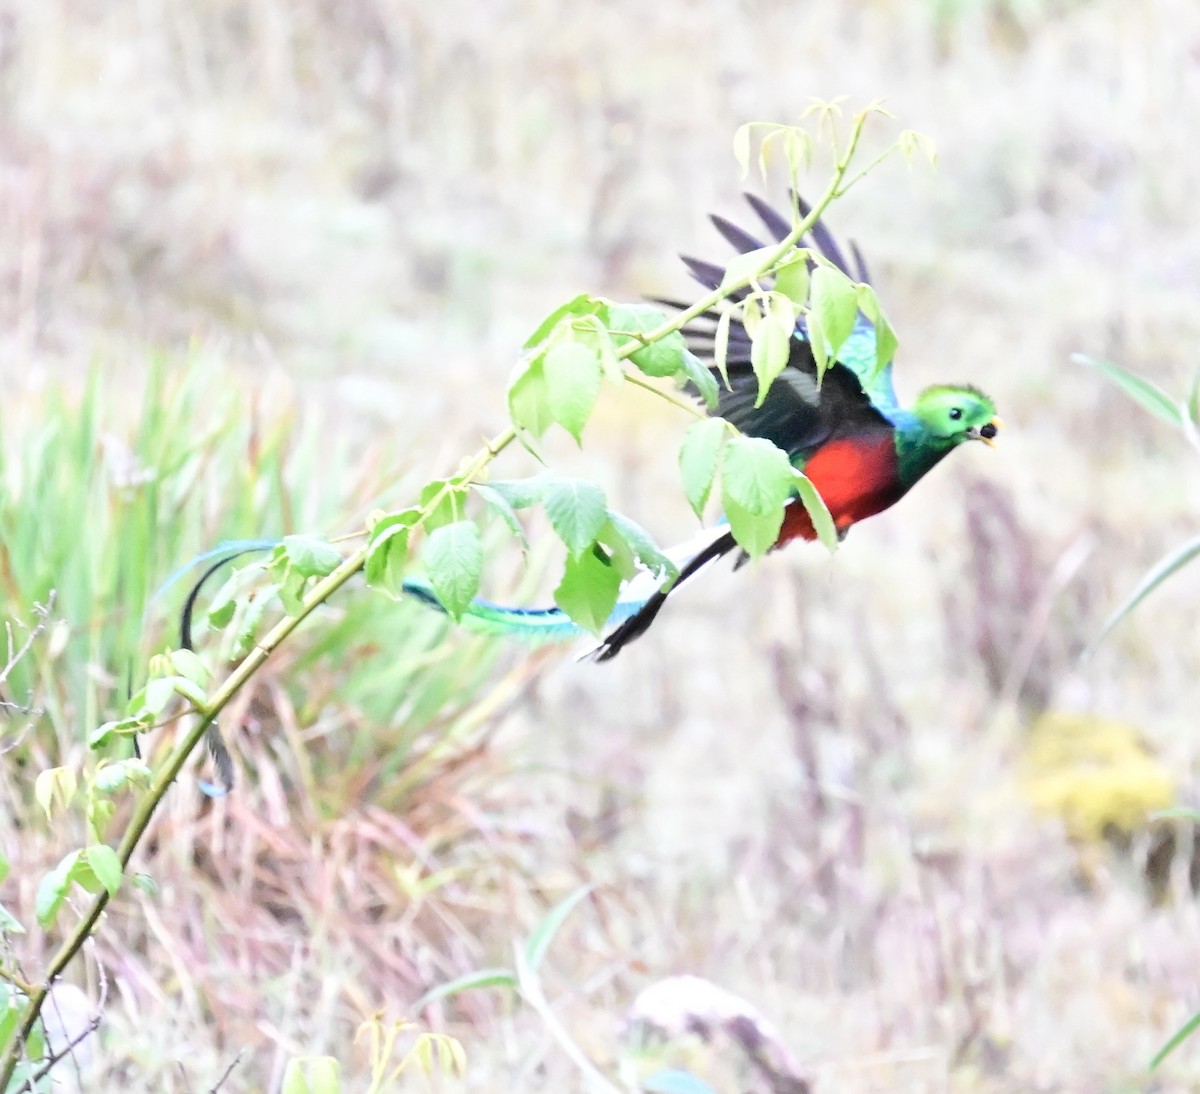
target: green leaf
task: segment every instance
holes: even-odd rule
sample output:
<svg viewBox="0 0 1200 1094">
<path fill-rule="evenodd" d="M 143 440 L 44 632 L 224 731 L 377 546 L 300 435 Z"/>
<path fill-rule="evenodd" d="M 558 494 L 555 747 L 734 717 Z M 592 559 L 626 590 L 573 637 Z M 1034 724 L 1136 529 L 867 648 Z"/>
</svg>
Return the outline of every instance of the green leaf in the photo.
<svg viewBox="0 0 1200 1094">
<path fill-rule="evenodd" d="M 550 407 L 548 386 L 546 382 L 543 365 L 543 355 L 539 354 L 518 364 L 508 386 L 507 396 L 510 418 L 519 433 L 537 439 L 541 438 L 554 420 Z"/>
<path fill-rule="evenodd" d="M 139 720 L 142 724 L 157 721 L 171 704 L 177 693 L 202 710 L 206 703 L 205 690 L 184 676 L 170 675 L 150 680 L 133 696 L 128 705 L 129 720 Z"/>
<path fill-rule="evenodd" d="M 596 404 L 603 379 L 599 358 L 595 351 L 578 342 L 566 342 L 549 350 L 543 362 L 549 409 L 555 420 L 580 443 L 582 432 Z"/>
<path fill-rule="evenodd" d="M 726 266 L 719 288 L 725 291 L 731 291 L 761 276 L 767 269 L 773 256 L 779 251 L 779 244 L 775 243 L 733 257 Z"/>
<path fill-rule="evenodd" d="M 1134 590 L 1120 606 L 1114 611 L 1105 624 L 1095 644 L 1099 642 L 1152 592 L 1167 579 L 1200 554 L 1200 536 L 1176 548 L 1157 563 L 1142 579 Z"/>
<path fill-rule="evenodd" d="M 341 553 L 329 543 L 313 537 L 297 535 L 284 536 L 283 547 L 288 561 L 295 570 L 307 577 L 324 577 L 334 570 L 344 561 Z"/>
<path fill-rule="evenodd" d="M 724 310 L 719 316 L 714 335 L 713 364 L 722 379 L 726 388 L 730 390 L 730 385 L 728 373 L 728 347 L 730 330 L 733 314 L 731 310 Z"/>
<path fill-rule="evenodd" d="M 867 284 L 859 284 L 856 288 L 857 301 L 859 309 L 875 328 L 876 350 L 876 362 L 875 373 L 879 372 L 893 360 L 898 344 L 898 338 L 886 317 L 872 287 Z"/>
<path fill-rule="evenodd" d="M 44 876 L 39 884 L 35 900 L 35 914 L 40 925 L 45 928 L 50 926 L 55 920 L 69 889 L 74 871 L 80 855 L 80 851 L 72 851 L 65 856 L 51 871 Z"/>
<path fill-rule="evenodd" d="M 420 518 L 420 510 L 414 507 L 379 519 L 371 528 L 369 546 L 364 568 L 366 583 L 375 588 L 380 588 L 394 596 L 401 596 L 404 577 L 407 569 L 409 536 L 411 528 Z"/>
<path fill-rule="evenodd" d="M 531 971 L 536 972 L 555 937 L 573 910 L 587 897 L 592 893 L 594 886 L 589 884 L 579 887 L 550 910 L 527 939 L 524 948 L 525 965 Z"/>
<path fill-rule="evenodd" d="M 764 554 L 776 543 L 784 515 L 784 503 L 790 495 L 794 481 L 794 469 L 783 451 L 766 439 L 738 436 L 726 443 L 722 459 L 722 504 L 732 532 L 740 545 L 755 559 Z"/>
<path fill-rule="evenodd" d="M 22 1014 L 25 997 L 18 993 L 18 988 L 0 980 L 0 1045 L 7 1045 L 16 1028 Z M 9 933 L 25 933 L 18 922 L 16 928 L 9 929 L 4 926 L 3 916 L 9 914 L 5 912 L 0 916 L 0 930 L 5 930 Z M 20 1091 L 20 1087 L 11 1082 L 7 1088 L 8 1092 Z"/>
<path fill-rule="evenodd" d="M 655 342 L 644 346 L 629 355 L 629 359 L 645 374 L 652 377 L 674 376 L 684 369 L 685 340 L 679 331 L 674 331 Z M 628 332 L 650 333 L 666 323 L 666 316 L 656 307 L 640 304 L 613 304 L 609 310 L 609 326 L 615 344 L 624 349 L 633 339 Z"/>
<path fill-rule="evenodd" d="M 230 597 L 211 606 L 206 614 L 209 625 L 215 629 L 222 629 L 229 624 L 235 613 L 237 605 L 236 599 Z"/>
<path fill-rule="evenodd" d="M 239 599 L 250 585 L 268 566 L 262 562 L 254 562 L 235 570 L 214 594 L 206 613 L 206 619 L 209 626 L 216 630 L 222 630 L 231 622 L 237 610 Z"/>
<path fill-rule="evenodd" d="M 199 710 L 204 710 L 207 705 L 207 696 L 204 688 L 198 685 L 190 679 L 183 676 L 176 675 L 165 678 L 171 682 L 176 693 L 180 695 Z"/>
<path fill-rule="evenodd" d="M 418 509 L 425 512 L 421 522 L 427 532 L 462 519 L 468 485 L 460 478 L 450 478 L 433 480 L 425 485 L 420 492 Z"/>
<path fill-rule="evenodd" d="M 277 586 L 279 595 L 284 611 L 290 616 L 299 616 L 303 610 L 304 591 L 308 578 L 294 569 L 285 559 Z"/>
<path fill-rule="evenodd" d="M 624 372 L 608 327 L 609 309 L 613 303 L 606 301 L 604 308 L 599 314 L 580 317 L 572 320 L 571 325 L 572 337 L 574 341 L 583 345 L 595 353 L 598 360 L 603 378 L 612 384 L 619 385 L 624 379 Z"/>
<path fill-rule="evenodd" d="M 8 859 L 4 852 L 2 847 L 0 847 L 0 885 L 7 877 L 10 870 L 10 864 Z"/>
<path fill-rule="evenodd" d="M 611 520 L 604 525 L 597 541 L 597 547 L 610 566 L 616 570 L 622 582 L 630 580 L 638 572 L 638 564 L 635 554 Z"/>
<path fill-rule="evenodd" d="M 930 164 L 934 165 L 937 161 L 937 155 L 936 146 L 932 138 L 925 134 L 914 130 L 904 130 L 897 137 L 896 144 L 911 167 L 911 160 L 920 152 L 924 154 Z"/>
<path fill-rule="evenodd" d="M 97 795 L 93 795 L 87 802 L 86 813 L 89 829 L 97 840 L 101 839 L 104 828 L 115 813 L 116 805 L 110 798 Z"/>
<path fill-rule="evenodd" d="M 562 580 L 554 594 L 555 602 L 574 622 L 594 634 L 599 635 L 607 623 L 616 602 L 622 582 L 620 572 L 595 546 L 580 555 L 568 555 Z"/>
<path fill-rule="evenodd" d="M 784 516 L 782 506 L 775 514 L 759 515 L 746 509 L 733 499 L 725 498 L 723 503 L 726 517 L 735 538 L 753 559 L 761 557 L 771 549 L 778 539 Z"/>
<path fill-rule="evenodd" d="M 682 356 L 682 373 L 695 388 L 710 410 L 715 410 L 718 402 L 719 387 L 713 373 L 694 355 L 689 351 L 685 350 Z"/>
<path fill-rule="evenodd" d="M 827 343 L 819 317 L 810 312 L 805 318 L 808 341 L 812 350 L 817 371 L 818 385 L 822 382 L 823 377 L 829 366 L 830 362 L 827 349 Z"/>
<path fill-rule="evenodd" d="M 471 972 L 429 989 L 412 1006 L 413 1012 L 418 1012 L 435 1003 L 466 991 L 498 987 L 515 989 L 517 985 L 516 975 L 511 969 L 495 968 L 486 968 Z"/>
<path fill-rule="evenodd" d="M 142 730 L 146 723 L 134 717 L 127 717 L 123 719 L 111 721 L 102 724 L 89 735 L 89 747 L 96 748 L 105 742 L 111 735 L 133 735 Z"/>
<path fill-rule="evenodd" d="M 1190 1038 L 1200 1027 L 1200 1011 L 1198 1011 L 1160 1048 L 1149 1064 L 1149 1070 L 1156 1070 L 1168 1056 L 1184 1042 Z"/>
<path fill-rule="evenodd" d="M 736 435 L 725 444 L 722 461 L 723 499 L 735 501 L 742 509 L 759 516 L 769 515 L 781 509 L 791 492 L 796 472 L 786 454 L 769 440 Z"/>
<path fill-rule="evenodd" d="M 767 125 L 767 131 L 760 140 L 758 159 L 758 164 L 760 176 L 765 183 L 768 179 L 772 145 L 783 136 L 786 127 L 779 125 Z"/>
<path fill-rule="evenodd" d="M 801 176 L 811 163 L 813 144 L 811 135 L 807 131 L 794 127 L 787 127 L 784 138 L 785 157 L 789 168 L 789 178 L 793 191 L 798 186 Z"/>
<path fill-rule="evenodd" d="M 55 808 L 64 812 L 73 800 L 78 784 L 76 772 L 70 767 L 57 767 L 40 772 L 35 781 L 35 799 L 44 810 L 48 822 L 52 821 Z"/>
<path fill-rule="evenodd" d="M 736 129 L 733 140 L 733 154 L 741 169 L 741 178 L 745 178 L 749 172 L 750 151 L 751 143 L 751 124 L 743 124 Z"/>
<path fill-rule="evenodd" d="M 631 519 L 613 510 L 608 510 L 608 525 L 628 546 L 640 563 L 657 576 L 677 576 L 678 568 L 661 549 L 647 531 Z"/>
<path fill-rule="evenodd" d="M 808 512 L 815 530 L 821 543 L 831 552 L 837 549 L 839 539 L 837 530 L 831 515 L 823 499 L 811 481 L 800 471 L 793 469 L 793 489 Z"/>
<path fill-rule="evenodd" d="M 810 316 L 815 316 L 828 344 L 829 351 L 835 358 L 845 341 L 853 330 L 858 315 L 858 296 L 855 283 L 839 270 L 829 265 L 818 265 L 811 276 Z"/>
<path fill-rule="evenodd" d="M 564 321 L 600 314 L 606 308 L 606 302 L 602 299 L 586 294 L 581 294 L 552 311 L 524 343 L 524 348 L 531 349 L 543 342 L 558 325 Z"/>
<path fill-rule="evenodd" d="M 264 617 L 279 593 L 279 584 L 271 583 L 262 587 L 253 598 L 241 601 L 238 612 L 234 621 L 236 625 L 230 656 L 235 659 L 245 656 L 254 643 Z"/>
<path fill-rule="evenodd" d="M 289 1060 L 282 1079 L 280 1094 L 340 1094 L 341 1089 L 340 1074 L 340 1065 L 337 1059 L 331 1056 L 312 1056 L 310 1057 L 295 1057 Z"/>
<path fill-rule="evenodd" d="M 809 257 L 807 251 L 801 251 L 798 256 L 780 267 L 775 273 L 774 290 L 789 298 L 798 308 L 807 305 L 810 288 Z"/>
<path fill-rule="evenodd" d="M 102 793 L 113 793 L 130 781 L 147 787 L 152 779 L 152 772 L 144 761 L 135 757 L 113 762 L 102 761 L 98 767 L 93 782 L 94 789 Z"/>
<path fill-rule="evenodd" d="M 1177 427 L 1183 423 L 1183 412 L 1180 406 L 1158 385 L 1114 363 L 1098 359 L 1082 354 L 1073 354 L 1072 361 L 1094 367 L 1145 409 L 1167 423 Z"/>
<path fill-rule="evenodd" d="M 97 896 L 104 888 L 91 866 L 81 851 L 80 856 L 72 871 L 70 880 L 77 884 L 87 892 Z M 112 802 L 104 802 L 107 806 L 112 806 Z"/>
<path fill-rule="evenodd" d="M 459 521 L 435 529 L 424 542 L 421 553 L 422 561 L 426 568 L 429 582 L 443 607 L 455 620 L 459 620 L 478 591 L 483 565 L 483 551 L 482 538 L 478 527 L 473 521 Z"/>
<path fill-rule="evenodd" d="M 604 492 L 599 486 L 587 480 L 575 478 L 557 478 L 547 483 L 543 497 L 543 504 L 552 526 L 571 554 L 576 557 L 587 551 L 595 541 L 608 518 L 608 514 Z"/>
<path fill-rule="evenodd" d="M 149 680 L 127 703 L 127 712 L 129 716 L 153 721 L 159 718 L 174 699 L 176 692 L 174 681 L 176 677 L 167 676 Z"/>
<path fill-rule="evenodd" d="M 512 508 L 517 510 L 534 506 L 542 501 L 548 486 L 555 480 L 546 474 L 537 477 L 518 480 L 503 480 L 493 481 L 488 484 L 490 489 L 501 496 Z"/>
<path fill-rule="evenodd" d="M 168 658 L 173 672 L 201 686 L 207 684 L 212 674 L 193 650 L 176 650 L 169 653 Z"/>
<path fill-rule="evenodd" d="M 716 476 L 720 452 L 728 432 L 726 422 L 718 417 L 695 422 L 686 431 L 679 455 L 679 462 L 685 494 L 694 512 L 701 519 Z"/>
<path fill-rule="evenodd" d="M 757 326 L 751 347 L 751 364 L 758 381 L 759 388 L 755 406 L 761 407 L 773 382 L 788 364 L 795 323 L 795 314 L 791 304 L 786 297 L 772 293 L 765 300 L 766 309 L 762 320 Z"/>
<path fill-rule="evenodd" d="M 4 905 L 0 903 L 0 935 L 7 934 L 22 934 L 26 933 L 24 926 L 8 910 Z M 0 1016 L 0 1043 L 4 1043 L 7 1039 L 3 1029 L 2 1016 Z"/>
<path fill-rule="evenodd" d="M 123 873 L 123 867 L 115 850 L 106 844 L 98 843 L 88 847 L 84 853 L 86 860 L 92 871 L 108 893 L 110 897 L 115 895 L 120 886 Z"/>
<path fill-rule="evenodd" d="M 127 782 L 127 773 L 120 762 L 102 763 L 98 768 L 93 780 L 94 789 L 101 793 L 107 794 L 115 792 Z"/>
<path fill-rule="evenodd" d="M 488 506 L 491 511 L 498 516 L 508 529 L 519 541 L 523 551 L 528 552 L 529 544 L 525 531 L 519 520 L 513 507 L 508 500 L 501 492 L 486 484 L 472 483 L 472 489 Z"/>
</svg>

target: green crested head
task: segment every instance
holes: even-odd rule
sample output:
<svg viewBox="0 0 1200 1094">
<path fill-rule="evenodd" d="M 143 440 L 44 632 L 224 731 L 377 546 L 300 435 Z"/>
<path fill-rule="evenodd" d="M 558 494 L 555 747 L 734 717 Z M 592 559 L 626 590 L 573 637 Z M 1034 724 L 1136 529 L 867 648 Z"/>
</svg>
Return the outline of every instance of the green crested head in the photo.
<svg viewBox="0 0 1200 1094">
<path fill-rule="evenodd" d="M 1001 423 L 992 400 L 976 388 L 968 385 L 939 385 L 924 389 L 909 409 L 896 418 L 897 433 L 896 438 L 900 477 L 904 486 L 909 487 L 954 448 L 967 441 L 979 440 L 991 445 Z"/>
<path fill-rule="evenodd" d="M 918 396 L 911 409 L 928 441 L 938 447 L 951 447 L 969 440 L 983 440 L 989 444 L 996 435 L 999 424 L 994 403 L 990 398 L 973 386 L 938 385 L 926 389 Z"/>
</svg>

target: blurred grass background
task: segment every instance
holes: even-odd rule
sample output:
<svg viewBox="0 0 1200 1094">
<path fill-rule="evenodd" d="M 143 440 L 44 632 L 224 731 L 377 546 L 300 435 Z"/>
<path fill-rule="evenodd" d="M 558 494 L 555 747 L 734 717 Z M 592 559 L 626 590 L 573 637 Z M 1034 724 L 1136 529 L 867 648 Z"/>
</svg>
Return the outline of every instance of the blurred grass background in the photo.
<svg viewBox="0 0 1200 1094">
<path fill-rule="evenodd" d="M 902 344 L 898 379 L 908 395 L 933 380 L 976 382 L 995 397 L 1008 424 L 997 450 L 963 452 L 893 512 L 856 530 L 834 558 L 796 548 L 739 574 L 713 573 L 612 667 L 442 637 L 441 621 L 352 591 L 275 665 L 228 722 L 243 782 L 215 804 L 180 786 L 145 857 L 160 894 L 117 902 L 99 948 L 114 987 L 92 1089 L 184 1090 L 213 1084 L 239 1049 L 247 1053 L 223 1089 L 270 1090 L 288 1054 L 334 1051 L 356 1075 L 351 1030 L 379 1006 L 401 1013 L 430 984 L 510 957 L 508 946 L 581 880 L 599 885 L 548 960 L 562 1019 L 595 1061 L 613 1063 L 624 1012 L 640 988 L 670 973 L 697 973 L 754 1000 L 827 1090 L 1115 1091 L 1145 1088 L 1144 1062 L 1197 1004 L 1198 925 L 1182 855 L 1150 886 L 1138 858 L 1097 841 L 1094 793 L 1113 794 L 1122 823 L 1141 799 L 1112 777 L 1048 786 L 1028 765 L 1055 726 L 1121 725 L 1158 806 L 1165 772 L 1177 802 L 1193 800 L 1200 670 L 1194 623 L 1200 573 L 1181 575 L 1085 662 L 1079 657 L 1113 605 L 1151 562 L 1194 527 L 1198 479 L 1182 442 L 1068 357 L 1076 349 L 1115 359 L 1182 394 L 1197 364 L 1200 234 L 1194 227 L 1200 9 L 1185 0 L 852 0 L 848 2 L 486 3 L 15 0 L 0 4 L 0 358 L 3 378 L 5 616 L 29 621 L 32 602 L 67 575 L 41 655 L 35 723 L 5 768 L 7 906 L 29 909 L 37 870 L 61 855 L 27 816 L 30 774 L 72 750 L 116 703 L 145 594 L 180 560 L 224 536 L 342 529 L 454 462 L 497 425 L 515 348 L 546 311 L 576 290 L 626 297 L 687 291 L 674 251 L 723 256 L 705 213 L 743 216 L 729 140 L 742 121 L 795 120 L 811 96 L 885 97 L 900 121 L 936 139 L 939 169 L 884 167 L 834 210 L 830 225 L 861 243 Z M 603 406 L 586 454 L 555 453 L 601 480 L 628 513 L 668 543 L 693 527 L 674 481 L 679 422 L 647 399 Z M 473 1090 L 571 1090 L 581 1083 L 534 1018 L 481 994 L 432 1015 L 465 1042 Z M 1183 1047 L 1153 1089 L 1192 1090 L 1200 1079 L 1200 1048 Z M 739 1081 L 728 1058 L 697 1063 L 719 1090 Z M 1113 842 L 1153 853 L 1156 836 L 1136 823 Z M 138 491 L 129 468 L 152 468 L 158 500 Z M 517 559 L 491 572 L 497 591 L 516 587 Z M 515 454 L 500 473 L 529 471 Z"/>
</svg>

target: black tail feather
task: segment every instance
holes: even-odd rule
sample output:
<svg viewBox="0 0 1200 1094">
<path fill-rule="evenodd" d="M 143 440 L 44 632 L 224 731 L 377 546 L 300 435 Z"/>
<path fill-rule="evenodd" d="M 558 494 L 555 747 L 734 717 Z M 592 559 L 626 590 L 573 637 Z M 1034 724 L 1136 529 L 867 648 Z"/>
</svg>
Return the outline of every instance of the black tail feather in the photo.
<svg viewBox="0 0 1200 1094">
<path fill-rule="evenodd" d="M 758 217 L 777 242 L 781 242 L 791 233 L 792 227 L 777 211 L 756 195 L 745 192 L 744 196 Z"/>
<path fill-rule="evenodd" d="M 856 272 L 853 276 L 861 283 L 866 284 L 870 284 L 870 274 L 865 259 L 858 246 L 854 241 L 850 241 L 849 245 L 856 264 Z"/>
<path fill-rule="evenodd" d="M 714 214 L 710 216 L 710 220 L 720 234 L 734 247 L 742 254 L 762 248 L 765 244 L 732 222 L 721 216 Z"/>
<path fill-rule="evenodd" d="M 725 270 L 722 266 L 681 254 L 681 259 L 688 268 L 692 275 L 700 284 L 709 289 L 717 289 L 724 278 Z M 727 298 L 734 301 L 741 301 L 750 291 L 747 287 L 728 293 Z"/>
<path fill-rule="evenodd" d="M 208 580 L 224 566 L 243 556 L 267 549 L 263 547 L 252 547 L 238 550 L 224 556 L 207 568 L 191 588 L 182 607 L 180 621 L 180 648 L 194 651 L 192 624 L 198 598 Z M 234 763 L 215 719 L 206 731 L 206 743 L 218 777 L 217 796 L 228 793 L 234 785 Z"/>
</svg>

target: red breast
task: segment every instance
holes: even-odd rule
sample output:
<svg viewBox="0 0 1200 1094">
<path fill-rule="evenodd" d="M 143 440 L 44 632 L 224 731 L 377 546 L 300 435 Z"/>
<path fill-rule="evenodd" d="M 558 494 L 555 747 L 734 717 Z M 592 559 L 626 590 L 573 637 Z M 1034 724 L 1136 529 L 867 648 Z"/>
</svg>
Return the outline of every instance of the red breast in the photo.
<svg viewBox="0 0 1200 1094">
<path fill-rule="evenodd" d="M 853 524 L 876 514 L 894 504 L 904 492 L 899 479 L 894 437 L 889 433 L 865 438 L 844 438 L 824 444 L 809 460 L 803 470 L 823 498 L 840 533 Z M 793 504 L 788 507 L 776 548 L 795 538 L 815 540 L 816 534 L 807 511 L 802 504 Z"/>
</svg>

